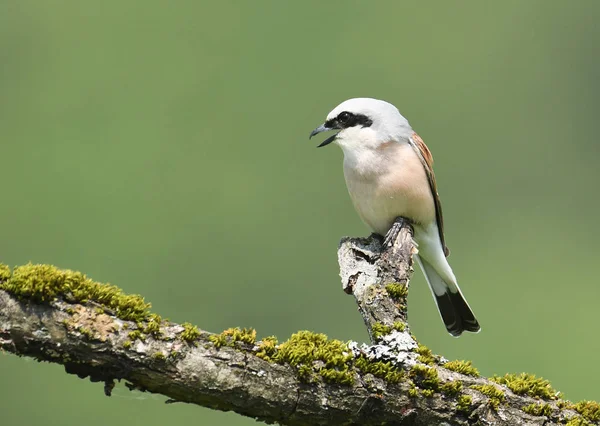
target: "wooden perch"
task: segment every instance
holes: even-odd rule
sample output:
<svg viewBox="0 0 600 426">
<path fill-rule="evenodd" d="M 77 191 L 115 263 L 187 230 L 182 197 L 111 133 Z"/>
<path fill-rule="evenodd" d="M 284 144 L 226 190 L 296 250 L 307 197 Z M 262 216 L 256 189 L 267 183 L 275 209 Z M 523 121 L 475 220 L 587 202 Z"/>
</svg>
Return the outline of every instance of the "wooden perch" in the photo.
<svg viewBox="0 0 600 426">
<path fill-rule="evenodd" d="M 269 423 L 288 425 L 560 425 L 585 425 L 600 420 L 600 405 L 590 402 L 572 404 L 561 399 L 546 381 L 527 375 L 510 375 L 492 380 L 478 377 L 477 371 L 467 362 L 448 362 L 417 343 L 408 328 L 406 303 L 414 246 L 410 226 L 403 224 L 391 247 L 384 249 L 378 237 L 343 239 L 338 252 L 343 289 L 355 297 L 372 339 L 371 345 L 340 342 L 315 333 L 299 332 L 281 344 L 271 337 L 256 342 L 254 330 L 231 329 L 219 334 L 208 333 L 188 324 L 175 324 L 149 312 L 142 298 L 123 294 L 118 288 L 93 282 L 81 274 L 44 265 L 25 265 L 11 271 L 0 264 L 0 348 L 10 353 L 64 365 L 66 372 L 104 384 L 104 392 L 109 396 L 116 380 L 124 380 L 130 389 L 158 393 L 168 397 L 170 402 L 185 402 L 225 411 L 232 411 Z"/>
</svg>

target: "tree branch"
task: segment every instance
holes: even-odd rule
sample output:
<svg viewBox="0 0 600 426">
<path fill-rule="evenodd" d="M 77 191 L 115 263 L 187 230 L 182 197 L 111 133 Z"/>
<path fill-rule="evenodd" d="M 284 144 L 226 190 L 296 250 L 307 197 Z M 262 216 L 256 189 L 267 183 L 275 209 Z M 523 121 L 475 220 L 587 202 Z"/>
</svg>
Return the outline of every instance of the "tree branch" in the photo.
<svg viewBox="0 0 600 426">
<path fill-rule="evenodd" d="M 415 249 L 410 226 L 402 221 L 391 247 L 385 250 L 377 237 L 342 240 L 338 253 L 344 291 L 354 295 L 372 340 L 372 345 L 340 342 L 315 333 L 299 332 L 280 345 L 271 337 L 256 342 L 254 330 L 232 329 L 213 335 L 189 325 L 169 322 L 150 312 L 141 298 L 124 294 L 114 287 L 93 282 L 81 274 L 57 269 L 46 265 L 25 265 L 11 271 L 0 264 L 0 348 L 10 353 L 64 365 L 66 372 L 104 383 L 104 392 L 109 396 L 116 380 L 125 380 L 130 389 L 158 393 L 168 397 L 170 402 L 185 402 L 225 411 L 229 410 L 270 423 L 289 425 L 470 425 L 559 425 L 571 420 L 570 426 L 589 424 L 600 419 L 600 406 L 594 403 L 571 404 L 560 399 L 546 381 L 529 376 L 508 375 L 493 381 L 478 377 L 477 371 L 467 362 L 447 362 L 416 342 L 407 325 L 406 297 Z"/>
<path fill-rule="evenodd" d="M 406 300 L 410 277 L 413 271 L 413 260 L 412 255 L 417 252 L 412 238 L 413 232 L 411 225 L 399 218 L 399 226 L 396 233 L 390 242 L 391 246 L 385 251 L 377 235 L 373 235 L 368 238 L 343 238 L 338 249 L 338 258 L 343 289 L 346 293 L 354 295 L 360 312 L 367 327 L 372 343 L 375 343 L 377 335 L 381 333 L 382 326 L 394 328 L 394 324 L 403 323 L 403 327 L 408 333 Z"/>
</svg>

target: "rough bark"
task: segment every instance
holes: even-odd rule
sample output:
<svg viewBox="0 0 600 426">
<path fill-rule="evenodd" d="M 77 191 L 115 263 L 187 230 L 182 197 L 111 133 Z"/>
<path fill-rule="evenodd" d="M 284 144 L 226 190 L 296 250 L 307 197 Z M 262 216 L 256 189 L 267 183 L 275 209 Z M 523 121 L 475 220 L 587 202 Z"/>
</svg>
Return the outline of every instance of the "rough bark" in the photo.
<svg viewBox="0 0 600 426">
<path fill-rule="evenodd" d="M 409 283 L 413 270 L 413 254 L 417 251 L 412 239 L 413 231 L 409 223 L 400 222 L 400 226 L 397 234 L 392 236 L 389 247 L 384 247 L 376 234 L 368 238 L 342 238 L 338 252 L 338 259 L 343 289 L 347 294 L 352 294 L 355 298 L 368 330 L 371 342 L 375 343 L 373 328 L 375 324 L 383 324 L 391 327 L 396 322 L 404 323 L 408 331 L 406 300 L 406 296 L 394 299 L 387 293 L 386 286 L 390 284 L 398 284 L 408 289 Z"/>
<path fill-rule="evenodd" d="M 406 304 L 402 297 L 390 297 L 388 284 L 403 284 L 407 288 L 412 269 L 412 255 L 415 251 L 410 226 L 404 226 L 386 251 L 377 237 L 342 240 L 338 254 L 344 290 L 354 295 L 372 340 L 372 345 L 350 343 L 349 347 L 353 355 L 374 362 L 389 362 L 406 372 L 401 381 L 394 383 L 351 367 L 354 379 L 352 384 L 327 383 L 321 379 L 304 380 L 295 366 L 268 361 L 258 356 L 260 343 L 233 342 L 217 347 L 211 333 L 202 331 L 196 339 L 182 340 L 183 325 L 162 321 L 157 338 L 149 335 L 143 340 L 131 340 L 130 332 L 141 325 L 117 317 L 91 304 L 73 304 L 59 298 L 43 304 L 20 298 L 0 289 L 0 348 L 10 353 L 64 365 L 66 372 L 104 383 L 104 392 L 109 396 L 115 380 L 124 380 L 131 389 L 163 394 L 173 402 L 186 402 L 225 411 L 229 410 L 270 423 L 289 425 L 470 425 L 549 425 L 562 424 L 577 413 L 558 407 L 557 400 L 543 401 L 524 395 L 516 395 L 505 387 L 485 379 L 465 375 L 443 368 L 444 359 L 438 356 L 428 367 L 435 370 L 440 383 L 429 384 L 416 372 L 414 365 L 421 365 L 417 345 L 406 324 Z M 469 386 L 488 384 L 504 391 L 506 400 L 495 405 L 490 398 Z M 443 384 L 454 381 L 461 382 L 459 395 L 472 397 L 470 406 L 460 409 L 456 395 L 443 391 Z M 548 404 L 551 410 L 550 417 L 527 415 L 521 408 L 533 403 Z"/>
</svg>

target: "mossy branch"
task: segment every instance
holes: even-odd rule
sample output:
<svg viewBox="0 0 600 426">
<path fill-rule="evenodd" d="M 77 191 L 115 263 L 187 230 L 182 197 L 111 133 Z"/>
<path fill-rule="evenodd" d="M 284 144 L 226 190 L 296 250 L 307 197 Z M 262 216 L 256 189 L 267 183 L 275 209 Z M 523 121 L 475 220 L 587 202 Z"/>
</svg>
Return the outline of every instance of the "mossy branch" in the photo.
<svg viewBox="0 0 600 426">
<path fill-rule="evenodd" d="M 416 347 L 417 343 L 410 334 L 407 319 L 407 300 L 409 283 L 413 270 L 413 255 L 416 251 L 412 236 L 412 227 L 401 219 L 402 226 L 393 241 L 391 247 L 384 248 L 378 236 L 374 235 L 368 238 L 345 238 L 341 241 L 338 253 L 343 289 L 347 294 L 352 294 L 355 298 L 373 344 L 377 343 L 382 336 L 394 330 L 405 333 L 404 339 L 409 346 Z"/>
<path fill-rule="evenodd" d="M 125 381 L 129 389 L 163 394 L 172 402 L 185 402 L 225 411 L 230 410 L 265 422 L 289 425 L 473 425 L 588 425 L 600 421 L 600 405 L 587 401 L 573 404 L 560 398 L 547 381 L 530 375 L 507 375 L 490 379 L 481 378 L 476 368 L 466 361 L 447 361 L 416 342 L 406 323 L 406 299 L 414 249 L 409 228 L 402 228 L 390 249 L 384 251 L 377 237 L 362 239 L 344 239 L 340 245 L 339 256 L 344 289 L 355 296 L 372 339 L 372 345 L 332 340 L 321 334 L 303 331 L 280 343 L 272 336 L 257 340 L 255 330 L 234 328 L 215 335 L 187 323 L 179 325 L 150 312 L 150 305 L 140 296 L 126 294 L 116 287 L 95 282 L 80 273 L 43 265 L 27 265 L 11 270 L 0 263 L 0 350 L 64 365 L 66 372 L 103 383 L 104 394 L 110 395 L 116 380 Z"/>
</svg>

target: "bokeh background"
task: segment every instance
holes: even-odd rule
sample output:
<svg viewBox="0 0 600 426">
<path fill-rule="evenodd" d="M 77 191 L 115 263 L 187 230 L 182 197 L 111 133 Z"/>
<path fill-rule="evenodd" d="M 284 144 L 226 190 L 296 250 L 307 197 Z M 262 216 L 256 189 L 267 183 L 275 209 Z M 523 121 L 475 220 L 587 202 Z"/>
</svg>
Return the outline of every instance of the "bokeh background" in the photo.
<svg viewBox="0 0 600 426">
<path fill-rule="evenodd" d="M 0 4 L 0 180 L 2 187 L 0 262 L 15 266 L 29 261 L 80 270 L 97 280 L 110 282 L 147 298 L 157 312 L 175 321 L 189 321 L 215 333 L 231 326 L 254 326 L 261 337 L 274 334 L 283 339 L 299 329 L 317 330 L 337 339 L 365 341 L 368 337 L 352 298 L 342 293 L 335 253 L 341 236 L 369 234 L 351 207 L 342 176 L 340 151 L 336 146 L 315 150 L 318 141 L 306 137 L 341 100 L 359 96 L 383 98 L 397 105 L 434 152 L 453 268 L 482 325 L 482 333 L 454 339 L 446 334 L 420 271 L 412 281 L 409 309 L 411 327 L 422 342 L 449 358 L 471 359 L 484 375 L 527 371 L 547 378 L 570 399 L 600 399 L 597 329 L 600 322 L 598 268 L 599 149 L 597 132 L 600 107 L 600 1 L 566 2 L 540 0 L 491 2 L 305 1 L 105 1 L 101 2 L 2 0 Z M 204 425 L 252 425 L 254 420 L 184 404 L 164 405 L 163 397 L 129 392 L 121 384 L 111 399 L 102 395 L 102 386 L 66 375 L 61 368 L 0 353 L 0 406 L 5 425 L 158 425 L 184 423 Z"/>
</svg>

